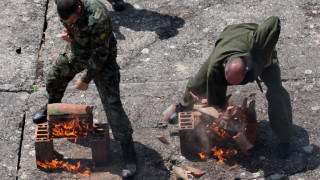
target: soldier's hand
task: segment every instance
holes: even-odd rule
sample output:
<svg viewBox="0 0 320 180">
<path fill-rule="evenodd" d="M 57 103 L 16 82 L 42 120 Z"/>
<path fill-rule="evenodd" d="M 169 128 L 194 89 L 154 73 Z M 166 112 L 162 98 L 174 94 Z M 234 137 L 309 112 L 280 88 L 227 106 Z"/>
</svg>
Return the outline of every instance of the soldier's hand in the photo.
<svg viewBox="0 0 320 180">
<path fill-rule="evenodd" d="M 72 42 L 73 40 L 73 39 L 69 32 L 66 28 L 64 28 L 62 34 L 61 35 L 62 39 L 66 41 L 67 42 Z"/>
<path fill-rule="evenodd" d="M 87 90 L 88 88 L 88 84 L 84 82 L 83 82 L 81 78 L 79 78 L 76 83 L 76 88 L 79 90 Z"/>
</svg>

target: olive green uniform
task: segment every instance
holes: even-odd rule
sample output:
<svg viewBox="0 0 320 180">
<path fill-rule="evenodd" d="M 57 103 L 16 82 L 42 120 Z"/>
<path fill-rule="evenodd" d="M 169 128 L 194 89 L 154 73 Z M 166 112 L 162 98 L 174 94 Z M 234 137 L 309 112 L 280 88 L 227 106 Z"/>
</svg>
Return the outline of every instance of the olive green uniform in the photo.
<svg viewBox="0 0 320 180">
<path fill-rule="evenodd" d="M 62 23 L 64 27 L 68 29 L 73 39 L 73 41 L 67 45 L 65 50 L 61 53 L 46 78 L 46 83 L 47 97 L 49 102 L 60 102 L 63 96 L 68 84 L 75 76 L 77 74 L 83 71 L 81 79 L 85 82 L 89 84 L 91 80 L 94 80 L 102 102 L 107 118 L 115 139 L 122 143 L 126 143 L 132 140 L 132 129 L 131 124 L 122 106 L 119 89 L 120 77 L 119 67 L 116 61 L 117 53 L 116 40 L 112 32 L 112 28 L 111 23 L 107 9 L 103 3 L 98 0 L 81 0 L 83 7 L 78 20 L 69 26 L 65 23 Z"/>
<path fill-rule="evenodd" d="M 232 25 L 225 28 L 216 41 L 215 47 L 207 60 L 202 66 L 194 78 L 188 82 L 184 96 L 181 98 L 180 103 L 183 107 L 188 107 L 192 106 L 192 96 L 190 95 L 190 91 L 197 95 L 207 94 L 205 95 L 208 100 L 208 105 L 215 105 L 225 107 L 226 103 L 226 96 L 227 86 L 230 85 L 225 78 L 225 74 L 223 65 L 228 59 L 232 57 L 247 56 L 251 58 L 253 62 L 253 66 L 254 80 L 259 76 L 264 82 L 268 89 L 267 90 L 266 96 L 268 103 L 268 111 L 271 127 L 278 137 L 281 143 L 289 143 L 292 135 L 292 111 L 289 93 L 283 88 L 281 81 L 280 69 L 278 63 L 275 47 L 279 37 L 281 28 L 279 17 L 270 17 L 261 24 L 247 23 Z M 272 65 L 265 68 L 264 67 L 269 61 L 271 54 L 273 62 Z"/>
</svg>

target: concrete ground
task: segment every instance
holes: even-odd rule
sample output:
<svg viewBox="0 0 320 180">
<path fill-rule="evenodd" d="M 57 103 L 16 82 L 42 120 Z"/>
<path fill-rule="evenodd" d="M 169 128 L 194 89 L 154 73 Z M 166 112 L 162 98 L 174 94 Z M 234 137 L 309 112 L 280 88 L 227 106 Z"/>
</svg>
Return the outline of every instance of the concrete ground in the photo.
<svg viewBox="0 0 320 180">
<path fill-rule="evenodd" d="M 320 40 L 320 2 L 316 0 L 285 0 L 277 2 L 270 0 L 250 0 L 236 1 L 220 0 L 216 1 L 200 0 L 164 0 L 160 1 L 148 0 L 141 1 L 131 0 L 126 2 L 126 10 L 122 12 L 114 12 L 107 0 L 102 0 L 109 7 L 115 35 L 118 41 L 118 62 L 121 68 L 121 94 L 124 107 L 132 123 L 134 131 L 133 136 L 138 157 L 138 168 L 135 179 L 175 179 L 172 170 L 173 165 L 181 167 L 192 166 L 203 170 L 207 173 L 198 179 L 303 179 L 307 180 L 320 179 L 319 157 L 320 135 L 320 100 L 319 96 L 320 88 L 319 64 Z M 274 15 L 280 17 L 282 24 L 282 30 L 277 47 L 282 73 L 283 86 L 290 92 L 293 111 L 294 134 L 292 144 L 293 153 L 287 160 L 278 160 L 274 152 L 277 142 L 276 138 L 269 126 L 267 114 L 267 103 L 264 96 L 255 84 L 230 88 L 228 92 L 233 94 L 233 100 L 237 102 L 252 93 L 256 93 L 256 101 L 259 125 L 255 150 L 248 156 L 240 153 L 223 163 L 213 158 L 202 161 L 189 160 L 181 156 L 177 125 L 170 125 L 166 128 L 157 128 L 157 124 L 162 121 L 162 112 L 170 105 L 176 103 L 183 93 L 188 80 L 192 78 L 213 49 L 215 41 L 220 32 L 229 24 L 248 22 L 260 23 L 267 18 Z M 62 29 L 52 0 L 1 0 L 0 5 L 0 63 L 1 70 L 0 79 L 0 167 L 1 179 L 33 180 L 38 179 L 120 179 L 122 164 L 121 147 L 113 139 L 111 131 L 111 153 L 108 167 L 93 169 L 90 176 L 85 176 L 63 170 L 49 172 L 36 168 L 34 137 L 35 126 L 32 122 L 32 114 L 45 104 L 46 100 L 42 95 L 45 90 L 44 77 L 65 45 L 59 36 Z M 91 166 L 91 151 L 88 138 L 80 138 L 78 142 L 62 139 L 54 139 L 54 147 L 57 156 L 62 157 L 71 164 L 75 164 L 78 160 L 89 167 Z M 63 99 L 63 103 L 84 104 L 94 104 L 94 123 L 107 122 L 94 83 L 85 92 L 76 90 L 74 79 L 70 84 Z M 156 136 L 165 136 L 171 144 L 167 145 L 160 142 Z M 234 165 L 239 165 L 234 170 L 227 170 Z"/>
</svg>

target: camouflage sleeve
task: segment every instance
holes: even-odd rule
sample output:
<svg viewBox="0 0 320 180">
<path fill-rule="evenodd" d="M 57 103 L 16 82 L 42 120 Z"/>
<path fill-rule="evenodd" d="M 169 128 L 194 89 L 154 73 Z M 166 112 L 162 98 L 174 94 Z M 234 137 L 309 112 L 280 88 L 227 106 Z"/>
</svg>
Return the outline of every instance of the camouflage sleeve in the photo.
<svg viewBox="0 0 320 180">
<path fill-rule="evenodd" d="M 89 67 L 86 72 L 82 73 L 82 78 L 85 83 L 89 83 L 95 76 L 95 75 L 101 71 L 108 58 L 109 52 L 109 46 L 110 40 L 112 37 L 112 28 L 110 20 L 108 14 L 102 9 L 96 9 L 95 13 L 90 16 L 89 19 L 89 27 L 91 34 L 90 33 L 91 39 L 91 56 L 89 60 Z"/>
</svg>

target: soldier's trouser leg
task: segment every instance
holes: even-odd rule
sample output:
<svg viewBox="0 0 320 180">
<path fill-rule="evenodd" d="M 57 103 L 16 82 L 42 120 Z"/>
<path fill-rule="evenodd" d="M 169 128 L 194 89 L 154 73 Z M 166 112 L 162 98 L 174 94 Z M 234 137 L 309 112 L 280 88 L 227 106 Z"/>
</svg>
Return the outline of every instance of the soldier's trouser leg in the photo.
<svg viewBox="0 0 320 180">
<path fill-rule="evenodd" d="M 268 103 L 268 113 L 271 127 L 276 134 L 281 143 L 289 143 L 292 135 L 292 111 L 289 93 L 286 90 L 282 85 L 281 81 L 281 77 L 280 68 L 278 64 L 278 60 L 274 59 L 272 65 L 264 69 L 260 77 L 264 82 L 268 89 L 267 90 L 266 96 Z"/>
<path fill-rule="evenodd" d="M 133 132 L 131 124 L 123 108 L 122 103 L 120 99 L 120 93 L 119 89 L 120 77 L 119 67 L 116 63 L 112 63 L 102 70 L 102 72 L 97 75 L 94 79 L 95 83 L 101 99 L 104 109 L 106 113 L 107 119 L 112 130 L 114 138 L 122 143 L 126 144 L 132 142 L 132 134 Z"/>
<path fill-rule="evenodd" d="M 210 62 L 208 59 L 201 67 L 194 78 L 190 80 L 189 81 L 187 84 L 185 93 L 184 94 L 181 98 L 180 100 L 180 104 L 184 107 L 189 108 L 191 107 L 193 102 L 193 98 L 190 93 L 190 91 L 196 95 L 199 96 L 204 96 L 206 95 L 207 81 L 207 75 L 208 67 Z"/>
<path fill-rule="evenodd" d="M 47 95 L 49 100 L 49 104 L 51 102 L 61 102 L 61 100 L 63 96 L 69 82 L 74 78 L 76 74 L 84 70 L 84 67 L 81 67 L 81 63 L 80 65 L 75 59 L 71 61 L 65 52 L 64 52 L 59 55 L 59 56 L 57 60 L 49 72 L 46 78 L 46 89 L 48 94 Z"/>
</svg>

